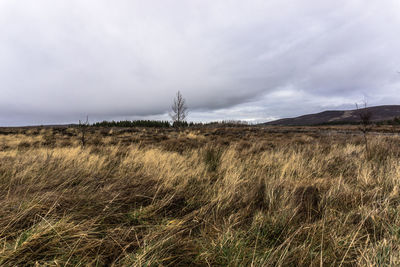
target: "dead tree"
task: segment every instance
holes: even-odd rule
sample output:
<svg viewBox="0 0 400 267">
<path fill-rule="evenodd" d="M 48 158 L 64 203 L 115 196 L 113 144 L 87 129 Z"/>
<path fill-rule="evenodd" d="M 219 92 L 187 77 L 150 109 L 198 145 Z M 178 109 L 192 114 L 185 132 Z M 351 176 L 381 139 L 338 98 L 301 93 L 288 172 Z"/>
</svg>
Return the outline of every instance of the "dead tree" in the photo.
<svg viewBox="0 0 400 267">
<path fill-rule="evenodd" d="M 172 111 L 169 114 L 173 122 L 173 125 L 178 127 L 183 125 L 188 114 L 188 109 L 186 105 L 186 101 L 183 97 L 179 90 L 178 91 L 171 107 Z"/>
<path fill-rule="evenodd" d="M 362 106 L 361 108 L 356 102 L 356 106 L 357 114 L 360 120 L 360 126 L 359 128 L 363 135 L 365 147 L 366 154 L 369 155 L 369 148 L 367 135 L 371 128 L 371 124 L 372 112 L 368 109 L 366 101 L 363 101 Z"/>
<path fill-rule="evenodd" d="M 87 117 L 86 115 L 86 120 L 85 122 L 81 122 L 81 120 L 79 120 L 79 128 L 81 132 L 81 143 L 82 147 L 84 147 L 86 143 L 86 132 L 89 125 L 88 115 Z"/>
</svg>

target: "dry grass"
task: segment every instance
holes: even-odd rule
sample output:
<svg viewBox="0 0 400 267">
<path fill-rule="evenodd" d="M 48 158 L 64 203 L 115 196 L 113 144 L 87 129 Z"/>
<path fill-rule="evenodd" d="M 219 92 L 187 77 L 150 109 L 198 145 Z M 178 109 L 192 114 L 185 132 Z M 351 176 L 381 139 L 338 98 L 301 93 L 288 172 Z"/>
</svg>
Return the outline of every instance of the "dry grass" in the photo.
<svg viewBox="0 0 400 267">
<path fill-rule="evenodd" d="M 400 262 L 400 139 L 396 137 L 370 136 L 370 154 L 366 156 L 360 136 L 322 135 L 318 131 L 307 133 L 284 131 L 267 132 L 256 128 L 224 129 L 194 129 L 185 131 L 132 129 L 90 129 L 87 147 L 81 148 L 79 144 L 79 132 L 75 129 L 33 129 L 3 130 L 0 137 L 0 265 L 7 266 L 43 265 L 50 266 L 186 266 L 319 266 L 323 265 L 346 266 L 398 266 Z"/>
</svg>

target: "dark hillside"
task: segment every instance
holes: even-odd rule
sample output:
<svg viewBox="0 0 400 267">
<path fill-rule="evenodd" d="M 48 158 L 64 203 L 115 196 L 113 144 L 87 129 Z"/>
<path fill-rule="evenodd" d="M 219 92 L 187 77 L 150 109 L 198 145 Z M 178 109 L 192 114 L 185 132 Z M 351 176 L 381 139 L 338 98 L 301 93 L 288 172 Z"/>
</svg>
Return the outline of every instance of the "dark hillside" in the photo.
<svg viewBox="0 0 400 267">
<path fill-rule="evenodd" d="M 319 113 L 304 115 L 298 117 L 281 119 L 274 121 L 265 123 L 264 125 L 281 125 L 285 126 L 298 125 L 312 125 L 348 123 L 355 123 L 359 122 L 358 111 L 356 110 L 335 110 L 331 111 L 324 111 Z M 378 106 L 366 108 L 372 113 L 372 121 L 376 122 L 393 120 L 395 118 L 400 116 L 400 105 L 387 105 L 383 106 Z"/>
</svg>

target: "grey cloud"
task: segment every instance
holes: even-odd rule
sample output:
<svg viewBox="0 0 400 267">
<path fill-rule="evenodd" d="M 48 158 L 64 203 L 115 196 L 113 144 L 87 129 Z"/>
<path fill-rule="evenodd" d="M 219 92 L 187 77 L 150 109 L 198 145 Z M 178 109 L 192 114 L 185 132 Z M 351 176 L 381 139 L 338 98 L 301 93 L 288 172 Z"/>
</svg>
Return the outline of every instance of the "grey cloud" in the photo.
<svg viewBox="0 0 400 267">
<path fill-rule="evenodd" d="M 236 119 L 261 120 L 297 115 L 329 108 L 350 107 L 364 95 L 368 96 L 370 104 L 397 104 L 400 100 L 398 94 L 400 78 L 396 71 L 400 68 L 400 37 L 396 34 L 400 25 L 400 4 L 397 0 L 370 1 L 344 0 L 331 2 L 311 0 L 301 2 L 292 0 L 212 1 L 205 0 L 185 1 L 174 0 L 162 1 L 110 1 L 79 0 L 61 1 L 41 0 L 33 2 L 5 0 L 0 2 L 0 124 L 22 124 L 72 122 L 88 113 L 93 119 L 126 118 L 165 118 L 175 92 L 181 90 L 190 106 L 192 120 Z"/>
</svg>

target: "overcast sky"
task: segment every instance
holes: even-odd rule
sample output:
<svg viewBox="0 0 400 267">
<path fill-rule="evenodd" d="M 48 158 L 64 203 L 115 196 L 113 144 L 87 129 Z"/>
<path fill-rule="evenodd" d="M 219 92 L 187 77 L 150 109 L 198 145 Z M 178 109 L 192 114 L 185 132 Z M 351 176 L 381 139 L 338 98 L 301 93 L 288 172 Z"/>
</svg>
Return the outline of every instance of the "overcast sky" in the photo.
<svg viewBox="0 0 400 267">
<path fill-rule="evenodd" d="M 310 0 L 140 0 L 17 0 L 0 0 L 0 125 L 18 125 L 77 122 L 88 114 L 91 120 L 148 118 L 165 120 L 175 94 L 180 89 L 190 109 L 189 121 L 233 119 L 263 121 L 332 109 L 350 109 L 365 97 L 370 105 L 389 104 L 400 104 L 400 0 L 340 0 L 332 1 Z"/>
</svg>

